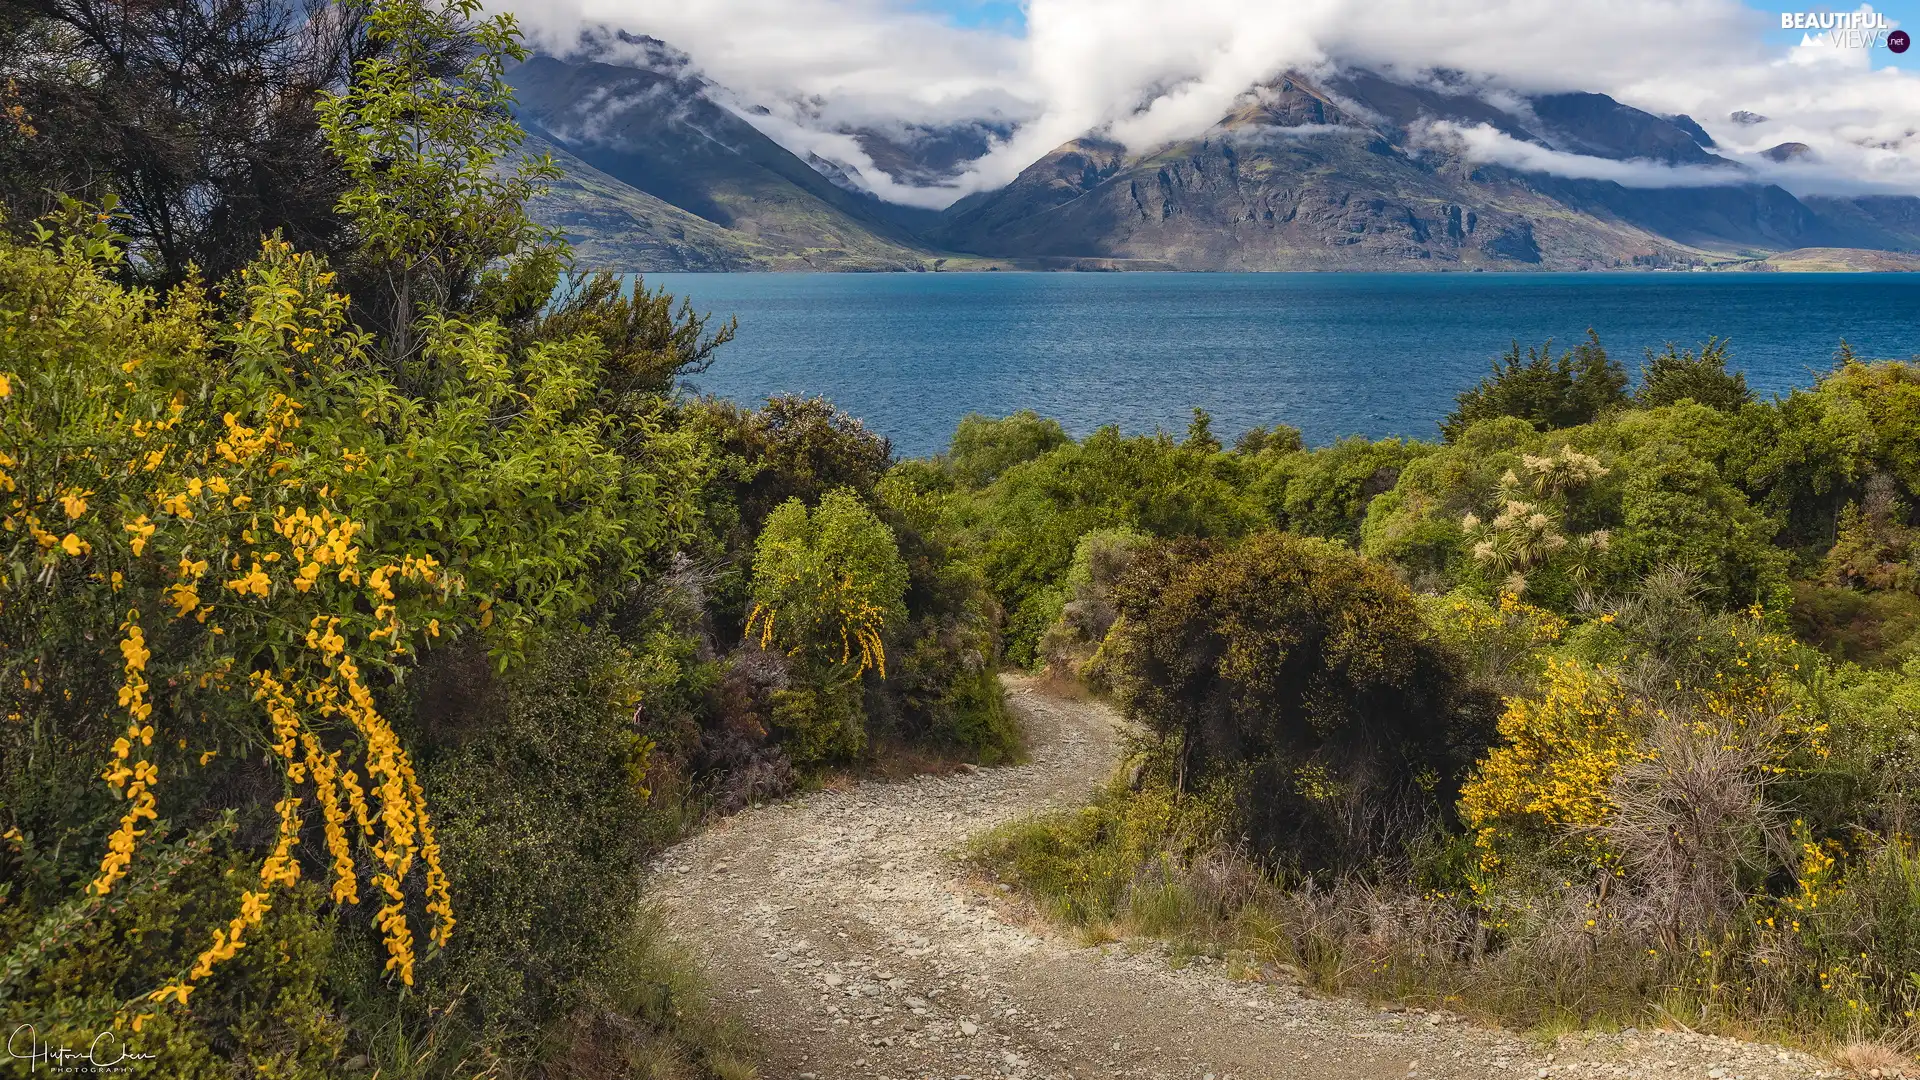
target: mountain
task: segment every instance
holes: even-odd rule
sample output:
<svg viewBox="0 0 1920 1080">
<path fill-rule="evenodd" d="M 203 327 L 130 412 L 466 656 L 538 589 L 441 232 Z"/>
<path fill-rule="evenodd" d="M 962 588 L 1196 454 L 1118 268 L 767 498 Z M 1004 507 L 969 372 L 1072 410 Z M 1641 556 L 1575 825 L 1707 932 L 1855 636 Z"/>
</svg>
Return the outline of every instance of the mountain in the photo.
<svg viewBox="0 0 1920 1080">
<path fill-rule="evenodd" d="M 1525 99 L 1524 108 L 1502 109 L 1467 89 L 1408 85 L 1362 71 L 1319 82 L 1291 74 L 1263 86 L 1208 132 L 1144 154 L 1096 139 L 1075 140 L 1042 158 L 1003 189 L 956 206 L 935 239 L 955 249 L 986 254 L 1149 260 L 1192 269 L 1599 268 L 1700 264 L 1804 247 L 1915 247 L 1901 208 L 1920 199 L 1861 208 L 1858 200 L 1833 200 L 1820 213 L 1779 187 L 1749 180 L 1741 167 L 1710 152 L 1690 118 L 1659 118 L 1598 94 L 1554 94 Z M 1725 171 L 1726 180 L 1708 187 L 1629 188 L 1609 180 L 1568 178 L 1471 161 L 1436 133 L 1438 121 L 1466 129 L 1484 125 L 1512 143 L 1591 158 Z"/>
<path fill-rule="evenodd" d="M 1490 95 L 1445 72 L 1412 83 L 1361 70 L 1317 77 L 1290 73 L 1252 89 L 1228 115 L 1195 136 L 1140 153 L 1093 134 L 1055 148 L 1001 189 L 971 195 L 942 212 L 881 202 L 857 163 L 792 152 L 756 127 L 754 110 L 728 106 L 733 96 L 699 76 L 685 57 L 655 39 L 620 34 L 619 62 L 537 56 L 510 72 L 532 151 L 552 153 L 565 178 L 532 209 L 572 239 L 582 265 L 627 270 L 887 270 L 977 267 L 1228 270 L 1351 269 L 1579 269 L 1753 265 L 1777 253 L 1820 249 L 1822 264 L 1892 266 L 1903 260 L 1841 257 L 1833 249 L 1920 250 L 1920 199 L 1908 196 L 1797 197 L 1716 153 L 1709 134 L 1688 116 L 1659 117 L 1600 94 Z M 1010 129 L 985 122 L 845 129 L 875 166 L 900 183 L 922 186 L 951 179 Z M 1597 176 L 1635 174 L 1693 186 L 1631 187 Z M 1588 178 L 1540 172 L 1543 164 Z"/>
<path fill-rule="evenodd" d="M 1890 195 L 1871 195 L 1851 197 L 1807 196 L 1802 201 L 1838 233 L 1841 246 L 1868 248 L 1920 251 L 1920 197 Z"/>
<path fill-rule="evenodd" d="M 543 221 L 562 227 L 582 252 L 582 264 L 627 270 L 713 268 L 740 269 L 893 270 L 922 268 L 928 253 L 879 201 L 842 188 L 713 99 L 708 83 L 690 74 L 589 61 L 573 63 L 538 55 L 508 73 L 516 94 L 516 116 L 538 148 L 553 150 L 568 179 L 535 209 Z"/>
</svg>

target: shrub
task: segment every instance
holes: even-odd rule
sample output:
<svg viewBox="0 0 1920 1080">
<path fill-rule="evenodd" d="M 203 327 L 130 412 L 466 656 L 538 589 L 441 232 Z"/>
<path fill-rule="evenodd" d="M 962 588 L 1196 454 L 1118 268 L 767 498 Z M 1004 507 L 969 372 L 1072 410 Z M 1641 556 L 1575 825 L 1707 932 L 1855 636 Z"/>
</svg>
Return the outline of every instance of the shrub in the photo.
<svg viewBox="0 0 1920 1080">
<path fill-rule="evenodd" d="M 1128 918 L 1157 899 L 1164 901 L 1167 888 L 1184 879 L 1192 868 L 1228 844 L 1231 811 L 1217 799 L 1177 792 L 1160 776 L 1136 792 L 1120 784 L 1108 787 L 1088 806 L 1002 826 L 971 842 L 974 863 L 1010 878 L 1045 901 L 1054 917 L 1085 927 Z M 1165 932 L 1164 918 L 1159 925 L 1140 932 Z"/>
<path fill-rule="evenodd" d="M 248 947 L 222 964 L 220 977 L 193 995 L 193 1009 L 130 1013 L 125 1003 L 142 1000 L 165 975 L 190 968 L 204 946 L 208 923 L 225 922 L 257 879 L 248 850 L 234 842 L 241 822 L 227 814 L 192 832 L 148 836 L 139 863 L 117 884 L 110 897 L 71 894 L 76 860 L 64 856 L 58 838 L 12 829 L 0 843 L 0 892 L 11 894 L 0 908 L 0 940 L 10 944 L 0 974 L 0 1019 L 12 1033 L 29 1024 L 41 1045 L 88 1046 L 105 1031 L 108 1044 L 153 1057 L 128 1061 L 131 1075 L 206 1080 L 232 1077 L 236 1069 L 299 1080 L 336 1077 L 348 1032 L 323 995 L 333 942 L 332 923 L 319 914 L 326 890 L 303 882 L 284 890 L 248 933 Z M 272 821 L 250 822 L 271 834 Z"/>
<path fill-rule="evenodd" d="M 216 295 L 194 280 L 164 297 L 113 284 L 122 255 L 103 217 L 41 226 L 32 245 L 0 244 L 0 485 L 8 495 L 0 557 L 12 569 L 0 584 L 0 774 L 9 793 L 59 785 L 0 805 L 10 835 L 65 838 L 37 871 L 45 888 L 10 893 L 0 950 L 9 953 L 92 904 L 138 908 L 134 921 L 94 920 L 100 937 L 81 946 L 57 934 L 39 961 L 100 979 L 73 996 L 115 1003 L 111 1021 L 161 1036 L 203 1014 L 293 1048 L 258 1071 L 304 1075 L 324 1005 L 310 975 L 339 955 L 369 983 L 425 984 L 454 942 L 453 877 L 414 753 L 473 730 L 409 731 L 400 680 L 429 648 L 456 640 L 482 671 L 508 669 L 545 636 L 635 584 L 694 528 L 697 448 L 661 432 L 658 413 L 602 399 L 607 347 L 593 334 L 517 336 L 503 321 L 557 257 L 519 212 L 528 174 L 492 175 L 518 134 L 499 124 L 502 63 L 517 48 L 511 20 L 488 20 L 473 30 L 484 53 L 424 76 L 422 51 L 477 10 L 396 2 L 370 15 L 384 50 L 330 106 L 336 148 L 349 157 L 363 263 L 396 269 L 390 282 L 407 294 L 364 320 L 401 319 L 405 332 L 363 334 L 329 267 L 274 238 Z M 138 903 L 191 831 L 231 809 L 238 824 L 216 889 L 181 878 L 178 910 Z M 320 877 L 336 920 L 321 924 L 306 874 Z M 289 1001 L 314 1030 L 291 1031 L 270 1011 Z M 266 1010 L 237 1018 L 220 1004 L 233 992 Z M 123 966 L 87 969 L 68 954 L 78 946 Z M 239 1060 L 250 1034 L 225 1036 L 218 1055 Z M 373 947 L 345 928 L 374 924 Z"/>
<path fill-rule="evenodd" d="M 1030 410 L 1024 410 L 998 420 L 975 414 L 964 416 L 956 428 L 947 456 L 948 467 L 963 484 L 976 488 L 987 487 L 1010 467 L 1042 456 L 1072 441 L 1057 421 L 1041 418 Z"/>
<path fill-rule="evenodd" d="M 1007 613 L 1005 652 L 1016 664 L 1033 664 L 1039 639 L 1057 615 L 1058 581 L 1071 562 L 1080 537 L 1096 529 L 1129 528 L 1153 536 L 1231 537 L 1244 534 L 1260 520 L 1256 508 L 1230 481 L 1232 468 L 1225 457 L 1181 446 L 1164 436 L 1123 438 L 1115 428 L 1103 428 L 1082 442 L 1069 444 L 1007 470 L 973 505 L 979 512 L 964 521 L 964 549 L 976 559 Z"/>
<path fill-rule="evenodd" d="M 1232 786 L 1244 829 L 1259 853 L 1308 871 L 1355 869 L 1403 856 L 1405 846 L 1450 808 L 1467 769 L 1490 733 L 1490 704 L 1463 688 L 1459 662 L 1427 631 L 1409 592 L 1382 569 L 1325 542 L 1266 532 L 1228 549 L 1192 542 L 1147 548 L 1115 594 L 1121 620 L 1115 631 L 1113 667 L 1117 693 L 1130 714 L 1168 742 L 1175 787 L 1182 790 L 1217 781 Z"/>
<path fill-rule="evenodd" d="M 890 529 L 845 488 L 826 494 L 813 511 L 794 498 L 771 513 L 757 545 L 752 590 L 754 607 L 747 621 L 747 634 L 763 647 L 777 646 L 799 661 L 797 685 L 773 692 L 773 723 L 784 732 L 786 752 L 799 764 L 850 757 L 864 747 L 866 735 L 858 678 L 871 667 L 882 680 L 887 676 L 885 635 L 905 617 L 903 600 L 909 576 Z"/>
<path fill-rule="evenodd" d="M 1132 564 L 1138 550 L 1148 539 L 1130 529 L 1098 530 L 1082 537 L 1060 588 L 1061 604 L 1058 617 L 1042 638 L 1039 652 L 1048 673 L 1082 680 L 1098 692 L 1110 689 L 1105 663 L 1095 662 L 1118 615 L 1112 594 Z"/>
<path fill-rule="evenodd" d="M 882 634 L 903 617 L 907 572 L 890 529 L 846 489 L 837 489 L 824 496 L 813 511 L 794 498 L 771 513 L 757 543 L 752 593 L 755 607 L 746 624 L 749 636 L 757 635 L 763 647 L 774 645 L 821 668 L 853 667 L 855 673 L 872 667 L 884 678 L 887 668 Z"/>
<path fill-rule="evenodd" d="M 1532 690 L 1546 669 L 1547 650 L 1561 641 L 1568 629 L 1566 620 L 1546 610 L 1523 603 L 1511 593 L 1503 592 L 1492 602 L 1464 590 L 1442 595 L 1423 595 L 1416 598 L 1427 623 L 1437 638 L 1464 661 L 1467 674 L 1474 685 L 1506 697 L 1522 695 Z"/>
<path fill-rule="evenodd" d="M 1602 856 L 1597 831 L 1613 814 L 1612 787 L 1623 766 L 1641 753 L 1640 742 L 1650 717 L 1610 674 L 1579 663 L 1550 661 L 1538 696 L 1510 698 L 1498 722 L 1499 740 L 1460 791 L 1460 815 L 1475 832 L 1485 872 L 1494 870 L 1517 849 L 1540 852 L 1568 839 L 1584 847 L 1584 863 Z"/>
<path fill-rule="evenodd" d="M 1251 456 L 1266 454 L 1278 455 L 1292 453 L 1305 449 L 1302 434 L 1298 428 L 1280 423 L 1271 427 L 1253 427 L 1244 432 L 1236 439 L 1233 450 L 1236 454 Z"/>
<path fill-rule="evenodd" d="M 1265 463 L 1247 482 L 1247 492 L 1263 506 L 1272 525 L 1291 532 L 1353 542 L 1358 539 L 1361 525 L 1373 500 L 1393 489 L 1406 465 L 1432 451 L 1427 446 L 1398 439 L 1371 441 L 1356 436 L 1316 450 L 1264 455 Z"/>
<path fill-rule="evenodd" d="M 782 395 L 769 399 L 761 409 L 751 412 L 727 400 L 704 400 L 688 410 L 684 421 L 716 458 L 709 499 L 729 504 L 720 513 L 708 512 L 730 549 L 749 549 L 767 517 L 778 507 L 792 499 L 814 504 L 832 490 L 843 488 L 868 501 L 891 465 L 892 449 L 888 441 L 824 399 Z"/>
<path fill-rule="evenodd" d="M 432 989 L 432 1008 L 458 1004 L 487 1042 L 499 1045 L 535 1037 L 545 1022 L 578 1008 L 605 972 L 604 964 L 640 910 L 641 873 L 649 854 L 677 832 L 679 806 L 653 802 L 663 765 L 656 740 L 634 727 L 635 709 L 645 700 L 648 662 L 604 634 L 553 639 L 506 678 L 484 682 L 468 707 L 478 713 L 464 738 L 450 739 L 423 768 L 422 783 L 436 807 L 454 901 L 471 936 L 465 947 L 449 953 Z"/>
</svg>

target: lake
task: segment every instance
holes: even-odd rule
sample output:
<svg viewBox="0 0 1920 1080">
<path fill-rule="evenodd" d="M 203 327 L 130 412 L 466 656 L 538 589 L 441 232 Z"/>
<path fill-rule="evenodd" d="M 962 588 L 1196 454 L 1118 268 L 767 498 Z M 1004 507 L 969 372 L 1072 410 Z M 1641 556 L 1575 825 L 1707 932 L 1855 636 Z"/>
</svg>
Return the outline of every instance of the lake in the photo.
<svg viewBox="0 0 1920 1080">
<path fill-rule="evenodd" d="M 753 404 L 779 392 L 825 396 L 891 438 L 902 457 L 944 450 L 957 421 L 970 411 L 999 416 L 1023 408 L 1057 418 L 1077 437 L 1110 423 L 1130 433 L 1185 430 L 1193 406 L 1208 409 L 1223 440 L 1254 425 L 1292 424 L 1315 446 L 1352 434 L 1432 438 L 1458 392 L 1479 380 L 1509 343 L 1572 345 L 1592 326 L 1613 356 L 1636 374 L 1646 348 L 1730 337 L 1734 362 L 1762 396 L 1812 384 L 1844 335 L 1863 357 L 1908 359 L 1920 354 L 1920 274 L 1198 274 L 974 273 L 970 274 L 656 274 L 645 281 L 691 298 L 697 309 L 740 318 L 738 337 L 690 387 Z"/>
</svg>

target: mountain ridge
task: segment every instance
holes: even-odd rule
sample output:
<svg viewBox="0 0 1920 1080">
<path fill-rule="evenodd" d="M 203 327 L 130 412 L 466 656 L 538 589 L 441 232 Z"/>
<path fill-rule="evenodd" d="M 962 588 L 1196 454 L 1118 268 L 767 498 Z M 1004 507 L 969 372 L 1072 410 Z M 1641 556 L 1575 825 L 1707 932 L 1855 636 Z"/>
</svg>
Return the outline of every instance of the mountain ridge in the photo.
<svg viewBox="0 0 1920 1080">
<path fill-rule="evenodd" d="M 861 188 L 860 167 L 786 149 L 725 101 L 728 96 L 657 39 L 628 38 L 644 45 L 645 67 L 538 55 L 510 73 L 533 152 L 552 151 L 566 177 L 534 211 L 573 239 L 583 263 L 624 270 L 714 269 L 913 270 L 968 268 L 1145 267 L 1193 270 L 1569 270 L 1735 266 L 1802 249 L 1920 250 L 1920 197 L 1795 196 L 1715 152 L 1711 136 L 1688 116 L 1656 117 L 1600 93 L 1561 93 L 1494 102 L 1468 85 L 1399 82 L 1374 72 L 1286 73 L 1253 88 L 1208 130 L 1140 152 L 1094 133 L 1063 143 L 997 190 L 975 193 L 938 212 L 886 203 Z M 985 127 L 855 133 L 857 145 L 892 175 L 937 180 L 987 143 Z M 1527 165 L 1574 154 L 1595 176 L 1560 176 Z M 1671 186 L 1628 186 L 1605 176 L 1650 171 L 1677 178 Z M 1506 149 L 1507 162 L 1470 152 L 1467 135 Z M 1901 260 L 1833 259 L 1820 265 L 1897 265 Z"/>
</svg>

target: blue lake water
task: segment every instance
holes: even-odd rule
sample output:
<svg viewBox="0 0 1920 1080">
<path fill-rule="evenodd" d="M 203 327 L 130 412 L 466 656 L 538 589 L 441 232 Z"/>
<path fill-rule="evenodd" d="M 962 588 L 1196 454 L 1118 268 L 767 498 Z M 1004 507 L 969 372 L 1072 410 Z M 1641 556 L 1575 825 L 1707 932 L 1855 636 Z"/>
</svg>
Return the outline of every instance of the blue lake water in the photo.
<svg viewBox="0 0 1920 1080">
<path fill-rule="evenodd" d="M 1209 410 L 1223 439 L 1254 425 L 1292 423 L 1316 446 L 1350 434 L 1432 438 L 1459 391 L 1479 380 L 1512 340 L 1572 346 L 1593 326 L 1612 355 L 1637 374 L 1644 349 L 1728 336 L 1735 364 L 1763 396 L 1810 384 L 1844 337 L 1865 357 L 1910 359 L 1920 354 L 1920 274 L 658 274 L 645 280 L 692 299 L 697 309 L 740 318 L 738 337 L 691 386 L 751 404 L 781 392 L 825 396 L 891 438 L 902 457 L 942 451 L 959 419 L 970 411 L 999 416 L 1025 407 L 1058 419 L 1077 437 L 1109 423 L 1129 432 L 1184 431 L 1194 406 Z"/>
</svg>

